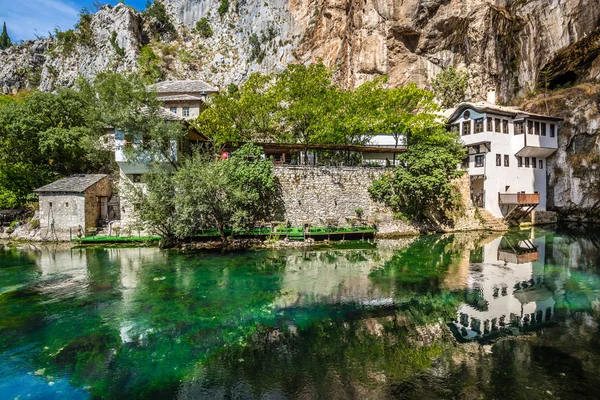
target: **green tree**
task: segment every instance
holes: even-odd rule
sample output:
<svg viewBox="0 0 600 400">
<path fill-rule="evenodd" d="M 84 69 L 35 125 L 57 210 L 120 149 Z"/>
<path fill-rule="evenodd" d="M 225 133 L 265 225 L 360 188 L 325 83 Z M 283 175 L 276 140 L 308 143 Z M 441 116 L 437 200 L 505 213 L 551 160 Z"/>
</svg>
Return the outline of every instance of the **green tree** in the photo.
<svg viewBox="0 0 600 400">
<path fill-rule="evenodd" d="M 3 50 L 8 48 L 12 46 L 12 43 L 10 38 L 7 32 L 6 22 L 4 22 L 2 32 L 0 35 L 0 50 Z"/>
<path fill-rule="evenodd" d="M 454 66 L 450 66 L 447 70 L 441 72 L 432 80 L 432 88 L 442 107 L 447 108 L 453 107 L 464 101 L 469 79 L 469 74 L 465 71 L 458 71 Z"/>
<path fill-rule="evenodd" d="M 76 89 L 60 89 L 55 93 L 35 92 L 12 101 L 0 104 L 0 173 L 5 178 L 0 180 L 1 199 L 0 208 L 8 208 L 17 207 L 32 199 L 32 190 L 59 177 L 74 173 L 96 172 L 109 163 L 109 152 L 100 146 L 100 138 L 105 132 L 92 117 L 94 112 L 84 95 Z"/>
<path fill-rule="evenodd" d="M 262 157 L 262 149 L 251 144 L 246 144 L 225 160 L 217 162 L 210 152 L 196 152 L 193 157 L 185 159 L 175 172 L 162 169 L 155 169 L 147 175 L 148 189 L 146 193 L 141 195 L 138 217 L 166 239 L 168 244 L 172 244 L 178 240 L 193 235 L 201 228 L 216 228 L 222 240 L 226 240 L 225 227 L 236 229 L 250 228 L 257 220 L 273 217 L 276 209 L 277 182 L 272 170 L 272 162 Z"/>
<path fill-rule="evenodd" d="M 201 114 L 195 122 L 198 129 L 210 138 L 218 146 L 228 143 L 237 144 L 255 140 L 279 140 L 277 114 L 278 107 L 276 94 L 268 87 L 273 77 L 269 75 L 252 74 L 239 90 L 232 89 L 227 92 L 216 97 Z"/>
<path fill-rule="evenodd" d="M 432 222 L 440 222 L 450 220 L 452 212 L 460 206 L 460 198 L 455 186 L 450 182 L 463 173 L 456 168 L 463 156 L 460 152 L 449 150 L 445 147 L 426 144 L 418 144 L 411 147 L 409 151 L 399 156 L 400 165 L 374 182 L 368 190 L 372 198 L 389 206 L 395 213 L 399 213 L 410 219 Z"/>
<path fill-rule="evenodd" d="M 0 208 L 11 208 L 20 206 L 33 199 L 32 190 L 61 177 L 76 173 L 89 173 L 101 171 L 111 172 L 111 151 L 102 145 L 108 127 L 115 127 L 126 132 L 144 132 L 152 149 L 147 151 L 146 157 L 177 164 L 169 147 L 186 133 L 182 124 L 165 122 L 155 93 L 148 89 L 137 75 L 125 75 L 114 73 L 101 73 L 92 81 L 80 79 L 74 88 L 60 88 L 54 93 L 35 92 L 21 95 L 0 97 Z"/>
</svg>

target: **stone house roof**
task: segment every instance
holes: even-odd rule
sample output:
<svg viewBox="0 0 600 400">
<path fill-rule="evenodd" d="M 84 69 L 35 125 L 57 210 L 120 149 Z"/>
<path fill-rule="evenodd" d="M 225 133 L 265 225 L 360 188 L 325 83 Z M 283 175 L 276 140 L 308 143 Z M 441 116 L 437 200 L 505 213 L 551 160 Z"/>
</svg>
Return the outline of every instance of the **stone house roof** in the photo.
<svg viewBox="0 0 600 400">
<path fill-rule="evenodd" d="M 218 88 L 214 87 L 203 81 L 197 80 L 181 80 L 177 81 L 165 81 L 157 83 L 150 87 L 157 91 L 159 95 L 162 93 L 169 93 L 174 94 L 179 93 L 183 94 L 188 93 L 200 93 L 204 92 L 209 93 L 214 93 L 218 92 Z"/>
<path fill-rule="evenodd" d="M 97 183 L 108 175 L 103 174 L 77 174 L 54 182 L 34 190 L 36 193 L 83 193 L 90 187 Z"/>
</svg>

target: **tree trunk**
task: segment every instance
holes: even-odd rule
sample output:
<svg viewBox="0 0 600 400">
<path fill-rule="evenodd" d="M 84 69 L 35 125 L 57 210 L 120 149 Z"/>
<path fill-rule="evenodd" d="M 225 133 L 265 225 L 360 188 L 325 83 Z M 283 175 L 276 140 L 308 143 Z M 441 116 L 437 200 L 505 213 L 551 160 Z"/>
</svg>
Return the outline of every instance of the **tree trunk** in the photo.
<svg viewBox="0 0 600 400">
<path fill-rule="evenodd" d="M 215 220 L 215 221 L 219 235 L 223 243 L 224 242 L 226 241 L 226 238 L 223 225 L 216 217 Z"/>
</svg>

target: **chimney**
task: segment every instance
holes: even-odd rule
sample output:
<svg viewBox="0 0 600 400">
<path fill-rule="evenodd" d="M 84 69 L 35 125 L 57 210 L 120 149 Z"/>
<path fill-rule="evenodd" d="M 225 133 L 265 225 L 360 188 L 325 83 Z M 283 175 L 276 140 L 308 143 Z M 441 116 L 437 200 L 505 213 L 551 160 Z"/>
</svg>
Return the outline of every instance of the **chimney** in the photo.
<svg viewBox="0 0 600 400">
<path fill-rule="evenodd" d="M 487 94 L 487 102 L 491 104 L 496 105 L 496 93 L 495 89 L 490 89 Z"/>
</svg>

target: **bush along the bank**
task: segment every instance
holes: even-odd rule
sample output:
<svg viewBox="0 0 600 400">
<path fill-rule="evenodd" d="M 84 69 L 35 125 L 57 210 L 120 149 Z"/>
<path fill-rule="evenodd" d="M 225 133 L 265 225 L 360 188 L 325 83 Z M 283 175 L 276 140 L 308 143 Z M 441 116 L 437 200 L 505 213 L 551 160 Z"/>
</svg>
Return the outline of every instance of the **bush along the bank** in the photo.
<svg viewBox="0 0 600 400">
<path fill-rule="evenodd" d="M 187 159 L 175 170 L 156 169 L 146 175 L 147 192 L 141 195 L 137 218 L 150 229 L 163 237 L 164 245 L 172 245 L 184 238 L 194 235 L 203 228 L 215 228 L 222 240 L 226 240 L 225 229 L 229 227 L 235 230 L 251 228 L 257 220 L 271 218 L 276 214 L 279 201 L 277 180 L 273 173 L 273 165 L 271 161 L 262 157 L 262 149 L 249 143 L 232 153 L 230 158 L 225 160 L 216 160 L 212 152 L 199 152 Z"/>
<path fill-rule="evenodd" d="M 369 191 L 373 199 L 383 203 L 388 206 L 399 216 L 413 220 L 436 223 L 444 223 L 452 220 L 454 214 L 461 206 L 460 196 L 457 189 L 451 181 L 463 173 L 456 168 L 461 159 L 461 153 L 455 153 L 444 147 L 424 144 L 419 144 L 410 148 L 408 152 L 399 156 L 400 165 L 391 172 L 384 175 L 370 186 Z"/>
</svg>

